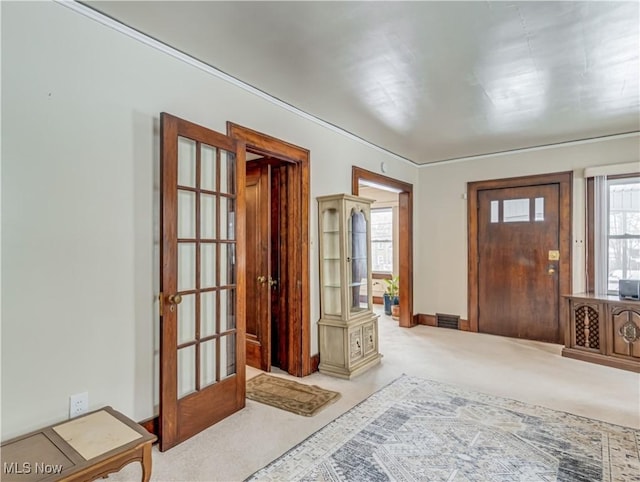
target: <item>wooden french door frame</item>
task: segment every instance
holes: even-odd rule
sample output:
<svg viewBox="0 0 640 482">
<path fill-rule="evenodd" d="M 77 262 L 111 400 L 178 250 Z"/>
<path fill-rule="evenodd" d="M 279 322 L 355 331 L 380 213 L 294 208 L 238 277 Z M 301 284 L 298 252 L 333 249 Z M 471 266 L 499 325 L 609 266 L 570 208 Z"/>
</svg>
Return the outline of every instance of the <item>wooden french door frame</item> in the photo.
<svg viewBox="0 0 640 482">
<path fill-rule="evenodd" d="M 161 193 L 160 296 L 160 382 L 159 443 L 161 452 L 167 450 L 245 406 L 245 253 L 242 241 L 245 237 L 245 209 L 244 200 L 245 152 L 243 142 L 163 112 L 161 116 Z M 180 163 L 179 137 L 193 144 L 193 152 L 186 156 L 193 163 L 188 170 L 192 175 L 180 181 L 179 167 Z M 180 363 L 178 352 L 187 349 L 184 362 L 194 370 L 186 370 L 188 391 L 180 395 Z M 184 321 L 190 334 L 179 341 L 181 311 L 178 305 L 186 303 L 187 297 L 192 297 Z M 186 267 L 182 288 L 179 283 L 182 259 L 179 255 L 179 245 L 194 247 L 182 265 Z M 191 200 L 182 207 L 189 211 L 187 224 L 182 225 L 179 192 L 188 193 Z M 206 245 L 210 257 L 215 252 L 215 263 L 202 259 L 201 248 Z M 235 154 L 235 161 L 232 165 L 221 151 Z M 202 209 L 203 197 L 208 198 L 208 212 Z M 227 173 L 225 184 L 221 181 L 223 169 Z M 213 222 L 214 230 L 201 230 Z M 208 296 L 209 306 L 202 301 L 202 296 Z M 212 213 L 210 199 L 216 200 Z M 218 229 L 224 223 L 228 230 Z M 204 315 L 210 320 L 203 323 Z M 203 273 L 209 277 L 204 282 Z M 227 211 L 223 211 L 223 199 Z"/>
<path fill-rule="evenodd" d="M 563 172 L 472 182 L 467 183 L 468 215 L 468 308 L 469 330 L 478 332 L 479 307 L 478 264 L 479 260 L 478 245 L 478 195 L 480 191 L 494 189 L 531 186 L 549 184 L 559 184 L 559 249 L 560 253 L 559 268 L 559 295 L 570 294 L 572 289 L 572 189 L 573 175 L 571 171 Z M 560 328 L 560 333 L 564 335 L 567 325 L 567 311 L 564 304 L 560 301 L 558 317 Z"/>
<path fill-rule="evenodd" d="M 358 196 L 360 181 L 366 181 L 391 188 L 399 191 L 399 206 L 398 210 L 399 216 L 399 233 L 398 248 L 400 253 L 398 274 L 399 278 L 399 292 L 400 312 L 399 327 L 412 327 L 417 324 L 413 314 L 413 185 L 354 166 L 352 166 L 352 193 Z"/>
<path fill-rule="evenodd" d="M 287 314 L 283 313 L 288 327 L 288 367 L 282 367 L 290 374 L 300 377 L 309 375 L 312 370 L 310 351 L 310 285 L 309 262 L 309 227 L 310 181 L 309 173 L 310 151 L 276 138 L 231 122 L 227 122 L 227 134 L 232 138 L 242 140 L 250 152 L 284 161 L 287 191 L 284 195 L 286 199 L 287 211 L 291 221 L 287 232 L 282 234 L 286 239 L 286 253 L 282 253 L 288 260 L 286 280 L 281 288 L 287 297 L 288 305 Z"/>
</svg>

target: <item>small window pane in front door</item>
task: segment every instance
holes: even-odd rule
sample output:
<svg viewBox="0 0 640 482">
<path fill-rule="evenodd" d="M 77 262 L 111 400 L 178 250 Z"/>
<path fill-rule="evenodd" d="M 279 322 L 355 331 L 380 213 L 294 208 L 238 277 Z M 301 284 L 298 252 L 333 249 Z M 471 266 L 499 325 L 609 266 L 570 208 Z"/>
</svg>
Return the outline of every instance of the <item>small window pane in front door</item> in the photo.
<svg viewBox="0 0 640 482">
<path fill-rule="evenodd" d="M 544 198 L 542 197 L 536 197 L 535 200 L 535 221 L 544 221 Z"/>
<path fill-rule="evenodd" d="M 490 222 L 493 223 L 499 223 L 499 201 L 497 200 L 492 200 L 490 203 Z"/>
<path fill-rule="evenodd" d="M 503 222 L 507 223 L 514 222 L 530 222 L 529 205 L 529 201 L 528 197 L 523 199 L 511 199 L 503 201 Z"/>
</svg>

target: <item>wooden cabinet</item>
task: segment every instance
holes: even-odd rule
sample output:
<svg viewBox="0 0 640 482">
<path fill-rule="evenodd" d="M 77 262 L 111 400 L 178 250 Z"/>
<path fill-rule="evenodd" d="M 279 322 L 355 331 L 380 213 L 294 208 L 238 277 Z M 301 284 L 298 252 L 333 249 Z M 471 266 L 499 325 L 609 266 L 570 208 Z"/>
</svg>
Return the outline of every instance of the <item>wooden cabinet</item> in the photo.
<svg viewBox="0 0 640 482">
<path fill-rule="evenodd" d="M 565 347 L 562 352 L 563 356 L 569 357 L 633 371 L 640 372 L 640 302 L 623 300 L 612 296 L 596 296 L 588 294 L 578 294 L 566 296 L 569 312 L 569 323 L 565 335 Z"/>
<path fill-rule="evenodd" d="M 372 298 L 370 215 L 371 200 L 344 194 L 319 197 L 319 233 L 321 316 L 319 323 L 320 372 L 345 378 L 350 378 L 379 363 L 381 356 L 378 350 L 378 316 L 373 313 Z"/>
</svg>

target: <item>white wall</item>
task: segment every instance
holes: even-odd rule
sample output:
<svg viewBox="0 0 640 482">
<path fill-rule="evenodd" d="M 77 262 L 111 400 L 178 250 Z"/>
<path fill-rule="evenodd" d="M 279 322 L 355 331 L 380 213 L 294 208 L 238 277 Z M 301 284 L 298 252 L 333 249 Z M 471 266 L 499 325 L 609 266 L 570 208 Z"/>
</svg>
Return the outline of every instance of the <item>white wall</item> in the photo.
<svg viewBox="0 0 640 482">
<path fill-rule="evenodd" d="M 480 159 L 421 168 L 419 179 L 420 192 L 417 197 L 419 223 L 414 266 L 415 285 L 414 294 L 414 312 L 423 314 L 449 313 L 467 317 L 467 201 L 464 197 L 467 182 L 555 172 L 574 171 L 573 196 L 573 292 L 584 290 L 584 181 L 582 170 L 588 166 L 633 162 L 638 162 L 640 158 L 640 137 L 636 136 L 574 145 L 569 145 L 497 156 Z"/>
<path fill-rule="evenodd" d="M 66 418 L 69 395 L 88 390 L 91 409 L 108 404 L 139 421 L 154 415 L 154 346 L 157 336 L 158 246 L 159 112 L 165 111 L 224 133 L 227 119 L 311 150 L 311 289 L 312 353 L 317 353 L 318 284 L 316 196 L 350 191 L 352 164 L 374 171 L 385 161 L 390 176 L 416 185 L 418 169 L 321 126 L 57 4 L 46 2 L 2 2 L 2 439 Z"/>
</svg>

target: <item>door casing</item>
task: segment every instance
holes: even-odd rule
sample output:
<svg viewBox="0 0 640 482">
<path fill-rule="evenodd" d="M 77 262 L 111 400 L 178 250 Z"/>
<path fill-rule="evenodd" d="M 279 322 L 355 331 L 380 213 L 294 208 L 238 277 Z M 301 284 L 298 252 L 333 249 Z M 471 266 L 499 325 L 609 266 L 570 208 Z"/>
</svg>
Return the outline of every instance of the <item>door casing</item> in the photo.
<svg viewBox="0 0 640 482">
<path fill-rule="evenodd" d="M 479 261 L 478 244 L 478 193 L 483 190 L 516 187 L 523 187 L 547 184 L 559 184 L 559 249 L 560 253 L 559 268 L 559 300 L 562 295 L 571 293 L 572 287 L 572 245 L 571 241 L 572 225 L 572 189 L 573 175 L 571 171 L 555 173 L 471 182 L 467 183 L 468 215 L 468 314 L 470 331 L 478 332 L 479 306 L 478 265 Z M 560 328 L 560 333 L 565 334 L 567 329 L 567 311 L 560 301 L 558 317 Z"/>
<path fill-rule="evenodd" d="M 269 158 L 278 159 L 283 165 L 286 191 L 281 198 L 286 201 L 285 211 L 289 221 L 287 232 L 282 234 L 285 252 L 280 254 L 287 259 L 286 273 L 281 273 L 284 281 L 280 287 L 288 302 L 286 313 L 279 313 L 287 326 L 287 367 L 280 367 L 292 375 L 300 377 L 310 374 L 318 365 L 311 360 L 310 351 L 310 285 L 309 262 L 309 226 L 310 180 L 309 173 L 310 151 L 268 135 L 227 121 L 227 133 L 230 137 L 244 142 L 247 151 Z"/>
<path fill-rule="evenodd" d="M 399 327 L 412 327 L 418 324 L 413 315 L 413 185 L 354 166 L 352 166 L 352 193 L 358 196 L 360 181 L 366 181 L 394 189 L 399 191 L 399 204 L 398 208 L 399 218 L 399 237 L 398 241 L 400 254 L 398 271 L 399 279 L 399 296 L 400 312 Z"/>
</svg>

